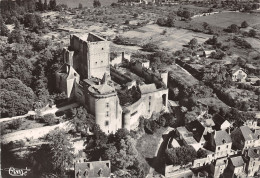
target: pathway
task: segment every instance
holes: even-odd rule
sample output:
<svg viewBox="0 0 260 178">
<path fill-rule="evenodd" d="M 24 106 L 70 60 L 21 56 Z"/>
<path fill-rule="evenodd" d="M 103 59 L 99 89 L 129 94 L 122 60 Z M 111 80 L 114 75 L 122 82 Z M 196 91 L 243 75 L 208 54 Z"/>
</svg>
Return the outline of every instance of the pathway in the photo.
<svg viewBox="0 0 260 178">
<path fill-rule="evenodd" d="M 56 114 L 54 113 L 59 112 L 67 110 L 71 108 L 74 108 L 79 106 L 79 104 L 77 103 L 71 103 L 73 104 L 69 104 L 59 108 L 57 107 L 49 108 L 46 110 L 41 112 L 41 114 L 42 116 L 48 114 Z M 30 111 L 26 114 L 21 116 L 16 116 L 9 118 L 3 118 L 1 119 L 0 117 L 0 123 L 2 122 L 6 122 L 18 119 L 23 118 L 34 115 L 38 114 L 34 111 Z"/>
<path fill-rule="evenodd" d="M 166 147 L 167 149 L 168 142 L 170 138 L 170 134 L 169 133 L 174 130 L 173 128 L 169 127 L 168 127 L 166 131 L 162 134 L 162 138 L 161 138 L 159 143 L 158 144 L 156 152 L 154 156 L 154 159 L 151 167 L 150 168 L 148 175 L 147 174 L 146 178 L 150 178 L 155 177 L 154 174 L 155 171 L 160 173 L 161 174 L 163 174 L 164 170 L 163 171 L 165 162 L 164 155 Z M 161 175 L 159 176 L 156 177 L 162 177 Z"/>
</svg>

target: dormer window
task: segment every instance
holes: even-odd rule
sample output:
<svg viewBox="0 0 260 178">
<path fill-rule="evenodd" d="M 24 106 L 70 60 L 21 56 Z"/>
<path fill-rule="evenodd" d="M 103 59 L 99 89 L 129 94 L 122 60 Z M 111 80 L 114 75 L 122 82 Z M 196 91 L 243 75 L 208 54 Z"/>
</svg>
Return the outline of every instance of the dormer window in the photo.
<svg viewBox="0 0 260 178">
<path fill-rule="evenodd" d="M 102 177 L 103 173 L 103 171 L 101 167 L 98 172 L 99 177 Z"/>
<path fill-rule="evenodd" d="M 83 175 L 86 176 L 90 175 L 89 174 L 88 170 L 86 169 Z"/>
<path fill-rule="evenodd" d="M 224 144 L 227 142 L 223 139 L 222 142 Z"/>
</svg>

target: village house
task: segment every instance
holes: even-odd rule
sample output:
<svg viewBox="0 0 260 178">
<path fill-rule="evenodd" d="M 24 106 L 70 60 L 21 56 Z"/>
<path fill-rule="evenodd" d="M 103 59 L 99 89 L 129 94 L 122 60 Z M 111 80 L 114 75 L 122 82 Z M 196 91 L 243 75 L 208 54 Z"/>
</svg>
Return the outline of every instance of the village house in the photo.
<svg viewBox="0 0 260 178">
<path fill-rule="evenodd" d="M 255 135 L 253 133 L 248 126 L 242 126 L 238 128 L 236 128 L 231 132 L 231 136 L 233 144 L 233 146 L 237 149 L 242 151 L 243 154 L 244 152 L 244 151 L 249 149 L 250 148 L 254 147 L 256 139 Z"/>
<path fill-rule="evenodd" d="M 92 162 L 87 162 L 79 163 L 75 163 L 75 178 L 92 177 L 92 178 L 97 177 L 106 178 L 110 178 L 111 176 L 111 165 L 110 161 L 94 161 Z"/>
<path fill-rule="evenodd" d="M 214 129 L 217 130 L 221 130 L 229 132 L 231 126 L 230 122 L 221 117 L 216 117 L 218 118 L 213 118 L 213 120 L 215 124 Z"/>
<path fill-rule="evenodd" d="M 231 154 L 232 154 L 231 145 L 232 147 L 232 141 L 230 135 L 225 131 L 219 130 L 221 131 L 216 131 L 209 134 L 208 135 L 208 140 L 206 144 L 205 145 L 206 148 L 214 152 L 215 152 L 215 159 L 219 158 L 226 157 Z"/>
<path fill-rule="evenodd" d="M 201 148 L 202 148 L 204 143 L 197 142 L 193 136 L 193 133 L 188 131 L 185 127 L 180 127 L 176 128 L 176 133 L 178 137 L 179 135 L 179 139 L 183 142 L 184 145 L 190 145 L 197 151 Z"/>
<path fill-rule="evenodd" d="M 231 69 L 232 80 L 236 82 L 245 82 L 247 77 L 247 72 L 246 74 L 245 70 L 238 66 L 236 66 Z"/>
<path fill-rule="evenodd" d="M 245 157 L 246 166 L 246 170 L 247 176 L 253 177 L 260 169 L 260 147 L 256 147 L 254 148 L 250 148 L 246 154 Z"/>
<path fill-rule="evenodd" d="M 229 158 L 228 165 L 226 169 L 227 169 L 224 174 L 224 177 L 246 177 L 245 170 L 245 163 L 242 157 L 243 156 L 237 156 Z"/>
<path fill-rule="evenodd" d="M 221 177 L 219 176 L 223 175 L 225 169 L 226 169 L 228 162 L 227 158 L 221 158 L 216 160 L 210 164 L 210 175 L 213 177 Z"/>
</svg>

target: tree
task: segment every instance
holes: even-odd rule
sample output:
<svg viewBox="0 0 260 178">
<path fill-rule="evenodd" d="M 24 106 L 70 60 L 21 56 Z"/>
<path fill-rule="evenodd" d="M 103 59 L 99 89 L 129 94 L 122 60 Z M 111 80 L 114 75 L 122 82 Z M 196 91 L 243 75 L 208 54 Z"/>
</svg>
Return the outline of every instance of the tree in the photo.
<svg viewBox="0 0 260 178">
<path fill-rule="evenodd" d="M 50 0 L 49 3 L 49 5 L 51 10 L 55 10 L 57 5 L 56 0 Z"/>
<path fill-rule="evenodd" d="M 190 162 L 194 161 L 196 159 L 197 155 L 196 151 L 192 146 L 188 145 L 189 146 L 185 146 L 174 148 L 166 149 L 166 157 L 170 163 L 170 164 L 177 165 L 185 165 Z"/>
<path fill-rule="evenodd" d="M 197 47 L 198 45 L 198 40 L 195 38 L 193 38 L 193 40 L 192 38 L 188 44 L 191 49 L 193 49 Z"/>
<path fill-rule="evenodd" d="M 8 36 L 9 32 L 9 30 L 5 24 L 1 16 L 0 17 L 0 36 Z"/>
<path fill-rule="evenodd" d="M 241 24 L 241 28 L 247 28 L 249 26 L 247 22 L 245 21 L 244 20 Z"/>
<path fill-rule="evenodd" d="M 21 30 L 17 29 L 18 30 L 14 30 L 11 32 L 12 33 L 8 35 L 8 42 L 11 43 L 20 43 L 20 44 L 24 43 L 24 38 L 22 34 Z"/>
<path fill-rule="evenodd" d="M 83 5 L 80 3 L 79 2 L 78 8 L 81 9 L 83 8 Z"/>
<path fill-rule="evenodd" d="M 256 31 L 253 29 L 250 30 L 248 35 L 251 37 L 255 37 L 256 35 Z"/>
<path fill-rule="evenodd" d="M 142 46 L 143 50 L 150 52 L 155 52 L 159 50 L 159 48 L 156 44 L 152 43 L 148 43 Z"/>
<path fill-rule="evenodd" d="M 227 31 L 231 33 L 238 33 L 240 31 L 238 26 L 235 24 L 230 25 L 228 28 L 227 26 Z"/>
<path fill-rule="evenodd" d="M 43 144 L 40 148 L 34 155 L 34 159 L 36 160 L 37 164 L 41 166 L 41 168 L 40 172 L 45 173 L 57 173 L 60 175 L 64 175 L 66 168 L 67 168 L 72 165 L 73 161 L 73 155 L 72 151 L 74 150 L 73 145 L 71 144 L 69 139 L 64 130 L 60 130 L 56 129 L 47 134 L 45 138 L 45 141 L 50 142 L 47 144 Z"/>
<path fill-rule="evenodd" d="M 30 88 L 23 84 L 20 80 L 16 79 L 9 78 L 7 79 L 0 79 L 0 96 L 1 100 L 0 105 L 1 117 L 9 117 L 17 115 L 21 115 L 27 113 L 32 107 L 34 102 L 35 96 L 31 88 Z"/>
<path fill-rule="evenodd" d="M 48 4 L 47 0 L 44 0 L 43 10 L 44 8 L 44 10 L 48 10 Z"/>
<path fill-rule="evenodd" d="M 134 165 L 135 162 L 138 157 L 138 152 L 135 147 L 135 140 L 129 136 L 128 135 L 125 139 L 121 139 L 121 140 L 117 149 L 115 146 L 110 146 L 109 149 L 106 150 L 104 155 L 107 159 L 111 160 L 112 165 L 113 165 L 118 168 L 123 169 L 125 169 L 129 167 Z"/>
<path fill-rule="evenodd" d="M 101 4 L 99 0 L 94 0 L 93 3 L 94 8 L 101 7 Z"/>
<path fill-rule="evenodd" d="M 207 156 L 207 151 L 201 148 L 197 151 L 197 158 L 206 158 Z"/>
</svg>

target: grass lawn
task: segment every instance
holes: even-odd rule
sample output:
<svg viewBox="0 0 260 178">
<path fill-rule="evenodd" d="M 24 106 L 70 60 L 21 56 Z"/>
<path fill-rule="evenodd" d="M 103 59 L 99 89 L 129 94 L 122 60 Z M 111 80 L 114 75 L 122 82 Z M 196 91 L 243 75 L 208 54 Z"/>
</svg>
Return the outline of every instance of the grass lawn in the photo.
<svg viewBox="0 0 260 178">
<path fill-rule="evenodd" d="M 148 134 L 144 134 L 140 139 L 138 139 L 136 147 L 139 153 L 145 158 L 153 158 L 155 155 L 157 148 L 157 147 L 159 143 L 161 138 L 162 138 L 162 134 L 168 129 L 163 127 L 159 129 L 152 135 Z"/>
<path fill-rule="evenodd" d="M 84 7 L 93 7 L 93 0 L 57 0 L 57 3 L 60 4 L 65 4 L 69 7 L 74 8 L 74 7 L 78 7 L 78 6 L 80 2 L 83 6 Z M 110 6 L 112 2 L 113 3 L 118 2 L 118 0 L 100 0 L 101 6 Z"/>
<path fill-rule="evenodd" d="M 218 108 L 228 108 L 228 106 L 220 100 L 217 98 L 209 97 L 211 98 L 200 98 L 199 101 L 209 106 L 216 106 Z"/>
<path fill-rule="evenodd" d="M 198 17 L 193 19 L 193 21 L 200 22 L 206 22 L 211 25 L 220 27 L 225 28 L 232 24 L 237 24 L 239 27 L 243 21 L 247 21 L 249 25 L 253 27 L 255 26 L 256 28 L 259 26 L 260 22 L 260 14 L 239 13 L 237 13 L 239 12 L 223 12 L 225 13 L 221 13 L 207 16 Z"/>
</svg>

